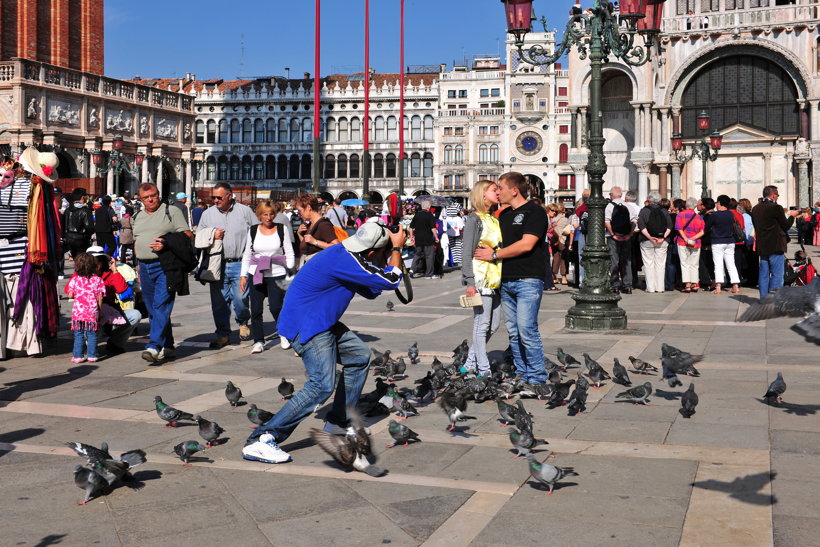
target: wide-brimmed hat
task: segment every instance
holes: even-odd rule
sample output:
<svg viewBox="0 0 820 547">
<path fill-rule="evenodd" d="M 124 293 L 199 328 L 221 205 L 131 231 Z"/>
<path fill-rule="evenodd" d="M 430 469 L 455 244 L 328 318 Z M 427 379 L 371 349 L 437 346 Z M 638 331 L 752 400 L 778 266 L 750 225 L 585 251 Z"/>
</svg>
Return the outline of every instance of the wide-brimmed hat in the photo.
<svg viewBox="0 0 820 547">
<path fill-rule="evenodd" d="M 90 247 L 86 249 L 86 253 L 93 256 L 98 256 L 103 255 L 108 256 L 105 252 L 103 248 L 103 247 L 95 245 Z"/>
<path fill-rule="evenodd" d="M 59 165 L 59 158 L 54 152 L 40 152 L 34 147 L 29 147 L 21 155 L 19 161 L 26 171 L 35 175 L 48 182 L 52 183 L 58 180 L 59 176 L 56 169 Z"/>
<path fill-rule="evenodd" d="M 355 234 L 342 241 L 342 243 L 350 252 L 361 252 L 386 246 L 390 242 L 389 232 L 384 226 L 377 221 L 369 221 L 362 224 L 358 229 Z"/>
</svg>

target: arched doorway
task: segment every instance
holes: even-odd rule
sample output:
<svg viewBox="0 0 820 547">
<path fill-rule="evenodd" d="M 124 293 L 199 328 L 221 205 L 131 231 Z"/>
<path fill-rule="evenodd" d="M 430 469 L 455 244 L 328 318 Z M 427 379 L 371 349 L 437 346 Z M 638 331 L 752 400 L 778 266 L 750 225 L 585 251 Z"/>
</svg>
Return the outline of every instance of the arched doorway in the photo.
<svg viewBox="0 0 820 547">
<path fill-rule="evenodd" d="M 374 191 L 370 191 L 367 198 L 363 198 L 371 204 L 381 204 L 384 199 L 381 193 Z"/>
<path fill-rule="evenodd" d="M 332 202 L 334 198 L 333 197 L 329 192 L 321 192 L 318 197 L 328 203 Z"/>
<path fill-rule="evenodd" d="M 542 179 L 536 175 L 526 174 L 525 177 L 530 184 L 531 192 L 531 197 L 536 197 L 542 201 L 543 204 L 545 197 L 545 187 L 544 183 Z"/>
<path fill-rule="evenodd" d="M 343 201 L 347 199 L 357 199 L 358 197 L 356 193 L 352 191 L 345 191 L 341 193 L 340 193 L 338 197 L 338 199 L 342 200 Z"/>
<path fill-rule="evenodd" d="M 160 182 L 160 194 L 163 200 L 170 200 L 172 201 L 171 196 L 182 188 L 178 188 L 180 180 L 178 180 L 175 166 L 169 161 L 162 160 L 162 179 Z M 130 184 L 123 184 L 123 188 L 130 188 Z"/>
<path fill-rule="evenodd" d="M 431 195 L 428 191 L 421 189 L 423 190 L 418 190 L 414 191 L 412 195 L 415 197 L 423 196 L 427 195 Z"/>
<path fill-rule="evenodd" d="M 604 177 L 604 189 L 619 186 L 625 191 L 632 189 L 637 191 L 637 172 L 629 160 L 629 155 L 635 146 L 635 124 L 634 111 L 630 103 L 633 98 L 633 87 L 630 78 L 620 70 L 607 70 L 602 75 L 602 98 L 604 149 L 607 167 L 607 171 Z"/>
<path fill-rule="evenodd" d="M 59 164 L 57 168 L 57 172 L 60 178 L 66 179 L 76 177 L 75 173 L 78 172 L 75 161 L 71 154 L 64 151 L 61 151 L 56 154 L 59 160 Z"/>
</svg>

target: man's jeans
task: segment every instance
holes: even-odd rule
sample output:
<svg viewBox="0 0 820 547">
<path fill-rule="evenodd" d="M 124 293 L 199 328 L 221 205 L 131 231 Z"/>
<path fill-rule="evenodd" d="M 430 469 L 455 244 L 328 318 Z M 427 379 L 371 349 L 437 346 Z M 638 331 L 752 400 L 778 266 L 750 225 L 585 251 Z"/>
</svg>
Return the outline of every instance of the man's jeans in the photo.
<svg viewBox="0 0 820 547">
<path fill-rule="evenodd" d="M 80 359 L 84 357 L 84 348 L 87 352 L 87 357 L 91 359 L 95 359 L 98 357 L 97 350 L 97 331 L 91 330 L 78 329 L 73 331 L 74 335 L 73 357 Z"/>
<path fill-rule="evenodd" d="M 174 294 L 168 292 L 167 278 L 159 262 L 148 263 L 140 262 L 139 270 L 141 287 L 144 301 L 148 312 L 148 319 L 150 327 L 149 341 L 145 348 L 159 351 L 164 348 L 173 348 L 174 340 L 171 325 L 171 315 L 174 305 Z"/>
<path fill-rule="evenodd" d="M 621 241 L 617 241 L 610 236 L 607 240 L 611 258 L 610 273 L 610 284 L 613 289 L 620 288 L 632 288 L 633 283 L 632 270 L 632 244 L 631 240 Z M 623 279 L 621 283 L 620 274 L 623 270 Z"/>
<path fill-rule="evenodd" d="M 142 318 L 142 314 L 137 309 L 126 309 L 122 311 L 127 322 L 123 325 L 115 325 L 114 328 L 108 338 L 108 344 L 120 348 L 124 348 L 125 345 L 139 322 Z"/>
<path fill-rule="evenodd" d="M 527 278 L 514 280 L 502 281 L 501 294 L 501 302 L 517 374 L 522 376 L 524 381 L 533 384 L 545 383 L 547 379 L 544 358 L 543 347 L 538 327 L 538 311 L 540 307 L 544 284 L 543 279 Z"/>
<path fill-rule="evenodd" d="M 240 284 L 241 262 L 237 261 L 224 264 L 223 278 L 221 283 L 210 283 L 210 292 L 213 316 L 217 335 L 227 337 L 231 334 L 230 315 L 230 308 L 232 303 L 236 320 L 240 324 L 247 323 L 250 318 L 249 301 L 249 291 L 247 287 L 244 293 L 240 291 Z"/>
<path fill-rule="evenodd" d="M 486 344 L 499 327 L 501 314 L 500 303 L 500 295 L 496 292 L 491 295 L 479 295 L 482 300 L 482 306 L 473 307 L 474 312 L 472 336 L 472 343 L 464 366 L 467 370 L 476 371 L 483 376 L 491 373 L 490 365 L 487 354 Z"/>
<path fill-rule="evenodd" d="M 269 422 L 257 428 L 249 437 L 248 445 L 264 433 L 271 433 L 278 444 L 287 439 L 303 419 L 312 413 L 317 406 L 323 404 L 333 392 L 337 362 L 343 366 L 343 374 L 338 383 L 331 409 L 324 418 L 329 422 L 344 427 L 348 424 L 346 407 L 358 403 L 368 372 L 371 356 L 371 350 L 358 336 L 338 321 L 333 327 L 316 335 L 304 344 L 298 339 L 292 341 L 292 347 L 303 360 L 307 376 L 307 380 L 302 389 L 293 395 Z"/>
<path fill-rule="evenodd" d="M 766 256 L 760 254 L 759 271 L 759 293 L 761 299 L 773 290 L 783 286 L 784 274 L 784 254 L 775 254 Z"/>
</svg>

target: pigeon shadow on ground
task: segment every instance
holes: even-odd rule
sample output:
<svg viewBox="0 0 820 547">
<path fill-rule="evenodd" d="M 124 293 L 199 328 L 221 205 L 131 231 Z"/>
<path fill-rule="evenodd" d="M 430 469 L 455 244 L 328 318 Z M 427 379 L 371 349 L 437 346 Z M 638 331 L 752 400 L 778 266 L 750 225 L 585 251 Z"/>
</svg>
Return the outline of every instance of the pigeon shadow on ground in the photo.
<svg viewBox="0 0 820 547">
<path fill-rule="evenodd" d="M 33 547 L 45 547 L 62 543 L 63 538 L 67 537 L 67 534 L 51 534 L 44 537 Z"/>
<path fill-rule="evenodd" d="M 471 426 L 462 426 L 460 427 L 456 427 L 453 431 L 449 431 L 452 437 L 461 437 L 466 438 L 477 437 L 480 435 L 467 433 Z"/>
<path fill-rule="evenodd" d="M 156 480 L 161 478 L 163 474 L 160 470 L 142 470 L 133 474 L 135 480 L 141 483 L 144 483 L 152 480 Z"/>
<path fill-rule="evenodd" d="M 201 463 L 214 463 L 214 460 L 210 458 L 203 456 L 191 456 L 188 460 L 190 464 Z"/>
<path fill-rule="evenodd" d="M 56 375 L 11 382 L 4 384 L 5 388 L 0 391 L 0 406 L 4 406 L 2 401 L 15 401 L 24 394 L 34 391 L 58 387 L 91 374 L 99 366 L 86 364 L 69 368 L 66 372 Z"/>
<path fill-rule="evenodd" d="M 685 392 L 683 391 L 677 392 L 661 390 L 662 389 L 654 389 L 653 396 L 669 401 L 679 400 Z"/>
<path fill-rule="evenodd" d="M 550 491 L 548 486 L 536 481 L 528 481 L 529 486 L 533 489 L 547 493 Z M 554 484 L 553 491 L 559 490 L 565 487 L 578 486 L 578 483 L 574 482 L 562 482 Z"/>
<path fill-rule="evenodd" d="M 774 496 L 760 492 L 764 487 L 776 477 L 776 472 L 760 472 L 762 473 L 751 474 L 744 477 L 739 477 L 730 482 L 720 481 L 713 479 L 691 483 L 693 487 L 701 488 L 707 490 L 718 491 L 728 493 L 730 497 L 745 503 L 756 505 L 773 505 L 778 502 Z"/>
<path fill-rule="evenodd" d="M 222 437 L 220 438 L 215 440 L 211 442 L 211 447 L 219 446 L 228 443 L 230 439 L 230 437 Z"/>
<path fill-rule="evenodd" d="M 4 443 L 13 444 L 19 441 L 35 437 L 45 432 L 45 429 L 41 428 L 27 428 L 0 434 L 0 443 Z M 14 446 L 9 450 L 4 450 L 0 451 L 0 457 L 14 450 Z"/>
<path fill-rule="evenodd" d="M 733 295 L 729 298 L 739 302 L 745 304 L 751 305 L 759 302 L 759 299 L 746 295 L 741 294 L 739 295 Z"/>
<path fill-rule="evenodd" d="M 8 370 L 4 367 L 0 367 L 0 373 L 5 372 L 3 371 Z"/>
<path fill-rule="evenodd" d="M 780 402 L 782 403 L 771 405 L 777 408 L 782 408 L 785 413 L 800 416 L 814 415 L 820 412 L 820 405 L 814 404 L 798 404 L 786 402 Z"/>
</svg>

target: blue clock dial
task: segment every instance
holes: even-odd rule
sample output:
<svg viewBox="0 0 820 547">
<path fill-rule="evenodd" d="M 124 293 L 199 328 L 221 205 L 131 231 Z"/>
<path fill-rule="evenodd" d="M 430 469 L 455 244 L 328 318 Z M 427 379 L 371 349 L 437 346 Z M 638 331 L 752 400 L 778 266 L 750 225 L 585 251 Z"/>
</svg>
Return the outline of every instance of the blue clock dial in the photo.
<svg viewBox="0 0 820 547">
<path fill-rule="evenodd" d="M 521 133 L 516 140 L 516 147 L 519 153 L 528 156 L 533 156 L 540 152 L 543 147 L 543 138 L 537 132 L 531 131 Z"/>
</svg>

